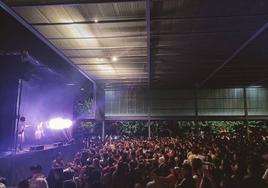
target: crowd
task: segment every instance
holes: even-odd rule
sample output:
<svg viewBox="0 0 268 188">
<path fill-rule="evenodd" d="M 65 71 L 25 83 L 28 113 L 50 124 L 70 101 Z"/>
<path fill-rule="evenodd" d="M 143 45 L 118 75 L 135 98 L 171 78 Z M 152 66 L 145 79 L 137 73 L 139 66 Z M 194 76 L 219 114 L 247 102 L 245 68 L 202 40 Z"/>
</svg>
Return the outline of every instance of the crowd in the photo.
<svg viewBox="0 0 268 188">
<path fill-rule="evenodd" d="M 65 163 L 63 155 L 59 153 L 56 158 L 52 163 L 52 169 L 46 178 L 42 172 L 42 167 L 38 165 L 31 167 L 32 175 L 31 177 L 20 182 L 17 187 L 20 188 L 123 188 L 263 188 L 268 187 L 268 170 L 267 166 L 268 158 L 268 154 L 267 141 L 265 137 L 261 138 L 253 137 L 250 141 L 246 139 L 240 139 L 231 136 L 215 137 L 201 135 L 191 135 L 191 137 L 171 137 L 148 139 L 135 139 L 131 138 L 113 139 L 108 139 L 103 143 L 100 139 L 90 140 L 84 150 L 76 154 L 72 162 Z"/>
</svg>

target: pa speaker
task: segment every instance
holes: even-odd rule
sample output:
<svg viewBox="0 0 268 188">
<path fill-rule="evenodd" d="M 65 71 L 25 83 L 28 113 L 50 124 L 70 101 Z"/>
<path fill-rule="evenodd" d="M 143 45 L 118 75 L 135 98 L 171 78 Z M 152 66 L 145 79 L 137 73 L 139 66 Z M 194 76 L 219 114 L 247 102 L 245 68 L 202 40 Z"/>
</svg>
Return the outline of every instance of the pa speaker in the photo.
<svg viewBox="0 0 268 188">
<path fill-rule="evenodd" d="M 61 142 L 57 142 L 59 143 L 55 143 L 52 145 L 58 147 L 63 146 L 63 143 Z"/>
<path fill-rule="evenodd" d="M 44 145 L 37 145 L 39 146 L 34 146 L 30 147 L 30 151 L 37 151 L 44 150 Z"/>
</svg>

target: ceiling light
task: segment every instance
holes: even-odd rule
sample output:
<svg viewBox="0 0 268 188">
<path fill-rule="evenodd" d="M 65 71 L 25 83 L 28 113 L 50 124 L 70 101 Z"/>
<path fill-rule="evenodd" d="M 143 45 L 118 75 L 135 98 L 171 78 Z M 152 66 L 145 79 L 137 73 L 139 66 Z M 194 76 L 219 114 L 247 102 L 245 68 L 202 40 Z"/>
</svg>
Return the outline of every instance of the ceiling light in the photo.
<svg viewBox="0 0 268 188">
<path fill-rule="evenodd" d="M 117 61 L 117 57 L 113 56 L 115 57 L 112 57 L 112 61 L 114 62 Z"/>
<path fill-rule="evenodd" d="M 96 23 L 98 23 L 98 20 L 96 19 L 93 21 Z"/>
</svg>

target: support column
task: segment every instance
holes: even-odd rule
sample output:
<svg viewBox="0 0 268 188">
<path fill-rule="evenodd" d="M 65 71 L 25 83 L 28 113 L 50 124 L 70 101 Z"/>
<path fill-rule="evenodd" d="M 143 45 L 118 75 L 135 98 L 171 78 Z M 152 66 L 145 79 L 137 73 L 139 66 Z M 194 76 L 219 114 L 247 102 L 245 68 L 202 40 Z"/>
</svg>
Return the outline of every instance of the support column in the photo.
<svg viewBox="0 0 268 188">
<path fill-rule="evenodd" d="M 13 141 L 14 145 L 13 144 L 14 153 L 16 154 L 19 142 L 18 144 L 18 139 L 19 125 L 20 115 L 21 99 L 23 83 L 21 78 L 20 80 L 19 78 L 18 83 L 18 89 L 16 105 L 16 117 L 15 121 L 14 138 L 14 143 Z"/>
<path fill-rule="evenodd" d="M 148 123 L 148 136 L 149 140 L 151 137 L 151 126 L 150 122 L 151 122 L 149 118 Z"/>
<path fill-rule="evenodd" d="M 247 135 L 247 139 L 249 139 L 249 133 L 248 118 L 248 108 L 247 101 L 246 88 L 243 88 L 243 93 L 244 107 L 244 117 L 245 115 L 244 123 L 246 126 Z"/>
<path fill-rule="evenodd" d="M 152 76 L 151 67 L 151 56 L 150 52 L 151 42 L 151 0 L 146 0 L 146 24 L 147 42 L 147 54 L 148 72 L 148 95 L 149 99 L 148 120 L 148 138 L 151 138 L 151 127 L 150 123 L 151 115 L 151 80 Z"/>
<path fill-rule="evenodd" d="M 194 93 L 194 103 L 195 117 L 195 125 L 198 125 L 198 118 L 199 120 L 198 115 L 198 92 L 197 88 L 195 88 Z"/>
<path fill-rule="evenodd" d="M 105 120 L 103 120 L 102 123 L 102 140 L 104 143 L 105 137 Z"/>
</svg>

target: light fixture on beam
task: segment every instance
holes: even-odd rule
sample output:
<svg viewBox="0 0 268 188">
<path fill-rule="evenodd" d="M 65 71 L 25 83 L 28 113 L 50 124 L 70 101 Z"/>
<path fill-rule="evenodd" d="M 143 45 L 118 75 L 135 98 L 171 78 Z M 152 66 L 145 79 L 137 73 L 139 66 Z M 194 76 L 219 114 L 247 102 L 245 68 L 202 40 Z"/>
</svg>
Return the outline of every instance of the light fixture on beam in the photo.
<svg viewBox="0 0 268 188">
<path fill-rule="evenodd" d="M 113 63 L 114 62 L 116 62 L 118 58 L 114 56 L 112 58 Z"/>
<path fill-rule="evenodd" d="M 98 19 L 94 19 L 94 22 L 97 23 L 98 23 Z"/>
</svg>

